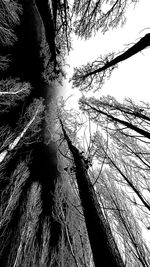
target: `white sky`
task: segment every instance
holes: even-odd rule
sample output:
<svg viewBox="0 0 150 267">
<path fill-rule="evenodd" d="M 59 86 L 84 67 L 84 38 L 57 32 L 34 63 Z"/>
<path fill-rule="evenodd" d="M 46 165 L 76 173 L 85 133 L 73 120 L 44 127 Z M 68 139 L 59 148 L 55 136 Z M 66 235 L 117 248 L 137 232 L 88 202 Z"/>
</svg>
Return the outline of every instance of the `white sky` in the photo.
<svg viewBox="0 0 150 267">
<path fill-rule="evenodd" d="M 139 0 L 136 6 L 132 5 L 131 4 L 126 15 L 127 20 L 125 25 L 114 30 L 109 31 L 103 35 L 99 32 L 95 37 L 90 39 L 86 41 L 78 39 L 76 36 L 73 40 L 73 50 L 70 54 L 68 58 L 68 64 L 71 66 L 66 69 L 66 71 L 68 74 L 68 80 L 72 75 L 73 71 L 73 67 L 80 66 L 87 63 L 87 61 L 91 61 L 97 58 L 98 56 L 107 54 L 111 52 L 117 53 L 122 51 L 126 48 L 131 46 L 135 42 L 145 35 L 146 33 L 150 32 L 150 0 Z M 109 94 L 115 96 L 118 100 L 122 100 L 125 97 L 130 97 L 137 101 L 143 100 L 144 101 L 149 101 L 150 91 L 150 76 L 149 72 L 150 66 L 150 48 L 148 48 L 137 54 L 131 58 L 119 64 L 118 63 L 118 68 L 113 71 L 110 79 L 106 81 L 103 87 L 95 96 L 98 97 Z M 80 94 L 78 89 L 71 89 L 71 84 L 66 81 L 64 85 L 63 95 L 66 97 L 70 95 L 75 95 L 67 101 L 69 107 L 75 107 Z"/>
</svg>

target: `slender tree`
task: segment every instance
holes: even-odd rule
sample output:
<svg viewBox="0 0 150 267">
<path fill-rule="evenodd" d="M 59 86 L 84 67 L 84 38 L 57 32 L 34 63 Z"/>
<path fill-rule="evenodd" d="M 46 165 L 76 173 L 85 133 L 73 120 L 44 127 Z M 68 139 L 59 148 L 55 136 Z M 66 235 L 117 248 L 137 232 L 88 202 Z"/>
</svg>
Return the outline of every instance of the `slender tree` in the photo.
<svg viewBox="0 0 150 267">
<path fill-rule="evenodd" d="M 86 162 L 84 158 L 80 153 L 78 149 L 73 145 L 65 129 L 60 118 L 60 122 L 64 136 L 64 137 L 73 156 L 74 161 L 76 170 L 76 178 L 79 190 L 80 197 L 83 209 L 86 225 L 88 233 L 92 251 L 95 264 L 95 266 L 99 266 L 103 263 L 103 266 L 124 266 L 123 262 L 116 244 L 114 239 L 109 225 L 104 216 L 99 204 L 93 187 L 88 174 L 87 169 Z"/>
</svg>

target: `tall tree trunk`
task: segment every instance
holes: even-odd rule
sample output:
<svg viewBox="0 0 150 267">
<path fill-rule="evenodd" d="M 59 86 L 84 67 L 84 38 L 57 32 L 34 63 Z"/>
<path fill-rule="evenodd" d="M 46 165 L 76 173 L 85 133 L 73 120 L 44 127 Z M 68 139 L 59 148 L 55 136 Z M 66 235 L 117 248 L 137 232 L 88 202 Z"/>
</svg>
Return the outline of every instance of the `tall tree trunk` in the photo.
<svg viewBox="0 0 150 267">
<path fill-rule="evenodd" d="M 33 160 L 29 169 L 32 177 L 39 181 L 41 188 L 42 212 L 40 215 L 40 224 L 38 230 L 39 237 L 41 235 L 41 231 L 43 227 L 43 223 L 46 218 L 49 217 L 51 227 L 50 240 L 48 245 L 49 247 L 49 265 L 51 260 L 51 256 L 53 248 L 57 247 L 61 233 L 61 223 L 57 222 L 53 215 L 55 203 L 55 193 L 57 181 L 60 175 L 58 170 L 57 153 L 57 148 L 55 143 L 52 139 L 48 144 L 47 135 L 47 122 L 45 117 L 44 117 L 41 124 L 42 132 L 42 138 L 41 143 L 37 143 L 33 151 Z M 37 48 L 37 55 L 40 55 L 38 50 L 42 41 L 39 38 L 38 32 L 40 26 L 42 28 L 40 32 L 44 31 L 46 38 L 49 44 L 51 53 L 54 48 L 55 44 L 54 35 L 54 29 L 48 28 L 50 24 L 52 19 L 47 9 L 48 1 L 45 1 L 43 7 L 38 2 L 38 9 L 37 6 L 33 0 L 33 5 L 31 8 L 32 16 L 31 16 L 31 21 L 27 21 L 29 22 L 31 28 L 33 21 L 37 24 L 33 25 L 33 32 L 36 27 L 35 36 L 35 44 Z M 45 116 L 48 114 L 52 120 L 54 118 L 54 107 L 52 102 L 56 95 L 56 89 L 55 84 L 48 84 L 44 79 L 41 74 L 41 70 L 44 69 L 43 64 L 42 58 L 39 56 L 39 63 L 38 68 L 36 71 L 36 80 L 35 89 L 39 92 L 38 96 L 44 98 L 45 110 Z M 49 141 L 53 135 L 56 129 L 51 127 L 50 126 Z M 37 22 L 36 17 L 39 16 L 39 20 Z M 28 15 L 27 19 L 29 20 L 30 18 Z M 35 15 L 35 20 L 32 19 Z M 54 265 L 57 263 L 55 261 Z M 50 22 L 48 23 L 49 18 Z"/>
<path fill-rule="evenodd" d="M 11 230 L 10 238 L 6 244 L 4 253 L 1 258 L 1 267 L 10 266 L 8 262 L 7 256 L 12 254 L 12 243 L 18 230 L 20 221 L 19 220 L 23 212 L 22 207 L 26 201 L 28 192 L 31 186 L 35 182 L 39 182 L 41 190 L 42 211 L 39 215 L 39 223 L 37 226 L 37 237 L 36 239 L 40 252 L 43 245 L 42 235 L 43 231 L 43 224 L 49 217 L 50 226 L 51 228 L 47 230 L 51 231 L 48 243 L 48 253 L 49 253 L 47 261 L 44 266 L 49 266 L 51 260 L 52 250 L 57 247 L 61 233 L 61 224 L 55 218 L 54 214 L 55 198 L 54 199 L 57 180 L 61 177 L 57 168 L 57 148 L 55 142 L 51 139 L 48 145 L 47 138 L 47 124 L 45 116 L 50 112 L 49 116 L 53 117 L 53 105 L 51 105 L 49 110 L 49 104 L 55 97 L 55 85 L 48 84 L 44 79 L 42 73 L 44 70 L 43 60 L 41 56 L 41 46 L 45 32 L 45 28 L 44 24 L 34 0 L 19 0 L 23 7 L 23 14 L 21 22 L 21 27 L 22 31 L 19 35 L 20 39 L 19 39 L 14 51 L 15 67 L 14 71 L 11 69 L 13 76 L 17 76 L 24 80 L 26 80 L 30 82 L 32 86 L 31 94 L 25 100 L 25 108 L 28 107 L 35 97 L 40 99 L 43 98 L 45 107 L 45 111 L 43 113 L 43 118 L 41 122 L 41 141 L 32 145 L 32 149 L 30 150 L 31 156 L 31 160 L 29 165 L 30 179 L 25 184 L 22 190 L 23 193 L 18 201 L 19 206 L 17 206 L 13 212 L 12 221 L 7 225 Z M 14 119 L 10 113 L 6 115 L 11 119 L 13 119 L 14 125 L 13 123 L 14 129 L 17 122 L 15 118 Z M 21 102 L 15 111 L 16 112 L 22 111 L 22 103 Z M 50 128 L 51 134 L 52 136 L 55 132 L 55 128 Z M 41 266 L 40 259 L 41 256 L 39 252 L 38 258 L 39 262 L 37 266 Z M 20 248 L 16 248 L 15 254 L 18 249 L 17 256 Z M 1 229 L 2 233 L 5 229 Z M 32 262 L 32 258 L 28 260 Z M 53 265 L 56 266 L 56 261 Z M 25 265 L 21 263 L 23 267 Z M 31 257 L 35 255 L 30 255 Z"/>
<path fill-rule="evenodd" d="M 110 266 L 117 267 L 125 266 L 119 252 L 118 248 L 114 239 L 109 225 L 103 214 L 101 209 L 95 192 L 86 169 L 85 159 L 81 155 L 78 149 L 74 146 L 73 146 L 71 141 L 64 128 L 62 121 L 60 120 L 61 125 L 65 140 L 66 140 L 69 148 L 73 156 L 75 164 L 76 170 L 76 176 L 81 202 L 83 209 L 87 230 L 90 242 L 93 255 L 94 262 L 96 267 L 101 266 L 106 267 Z"/>
</svg>

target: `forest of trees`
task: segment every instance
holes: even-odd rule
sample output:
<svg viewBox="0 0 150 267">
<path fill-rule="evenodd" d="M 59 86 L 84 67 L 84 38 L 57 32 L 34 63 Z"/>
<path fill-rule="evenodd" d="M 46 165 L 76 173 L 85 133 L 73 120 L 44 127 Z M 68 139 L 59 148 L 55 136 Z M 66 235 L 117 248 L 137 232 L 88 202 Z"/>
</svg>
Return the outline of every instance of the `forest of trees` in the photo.
<svg viewBox="0 0 150 267">
<path fill-rule="evenodd" d="M 138 4 L 136 0 L 80 0 L 76 1 L 62 0 L 0 0 L 0 267 L 7 267 L 126 267 L 150 267 L 150 251 L 147 240 L 143 237 L 143 229 L 150 229 L 150 103 L 142 102 L 136 103 L 134 99 L 126 98 L 123 102 L 119 102 L 112 96 L 104 96 L 96 97 L 95 92 L 101 89 L 103 85 L 110 76 L 114 68 L 150 45 L 150 32 L 120 54 L 99 55 L 99 58 L 75 69 L 71 80 L 73 86 L 83 93 L 79 101 L 79 110 L 67 109 L 67 103 L 63 97 L 59 97 L 59 91 L 66 77 L 66 58 L 72 48 L 73 35 L 85 40 L 92 38 L 99 30 L 104 34 L 109 31 L 124 26 L 128 6 Z M 90 91 L 90 98 L 86 95 Z"/>
</svg>

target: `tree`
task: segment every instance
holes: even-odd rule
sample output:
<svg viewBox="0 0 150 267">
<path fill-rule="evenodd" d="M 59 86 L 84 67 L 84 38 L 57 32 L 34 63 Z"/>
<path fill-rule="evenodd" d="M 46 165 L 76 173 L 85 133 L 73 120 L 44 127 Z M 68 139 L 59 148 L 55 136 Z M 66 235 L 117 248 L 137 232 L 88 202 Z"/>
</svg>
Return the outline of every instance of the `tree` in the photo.
<svg viewBox="0 0 150 267">
<path fill-rule="evenodd" d="M 123 192 L 129 190 L 131 195 L 126 194 L 126 198 L 134 207 L 134 209 L 139 210 L 138 213 L 141 214 L 139 219 L 145 226 L 144 221 L 146 217 L 149 222 L 149 211 L 150 207 L 148 194 L 149 190 L 149 183 L 148 179 L 149 175 L 149 137 L 143 134 L 137 135 L 139 128 L 148 133 L 149 131 L 149 104 L 147 103 L 136 104 L 130 99 L 126 99 L 123 104 L 116 101 L 113 97 L 107 96 L 108 97 L 103 97 L 98 100 L 94 98 L 87 99 L 83 98 L 80 101 L 81 109 L 85 112 L 89 114 L 90 119 L 97 123 L 100 127 L 102 133 L 98 132 L 93 136 L 93 152 L 98 161 L 103 166 L 100 172 L 101 179 L 106 183 L 109 178 L 111 183 L 112 197 L 115 191 L 112 184 L 116 182 L 119 187 L 119 192 L 123 186 Z M 142 265 L 140 266 L 147 266 L 150 264 L 144 259 L 143 261 L 143 255 L 146 255 L 146 252 L 142 251 L 143 249 L 147 251 L 149 249 L 143 247 L 143 242 L 141 238 L 140 251 L 138 248 L 137 252 L 142 256 L 138 256 Z M 124 211 L 123 206 L 125 199 L 117 203 L 122 203 L 118 209 Z M 106 192 L 110 191 L 107 188 L 104 194 L 104 198 L 108 199 Z M 137 131 L 132 131 L 136 128 L 130 127 L 131 123 L 137 127 Z M 98 188 L 101 180 L 97 178 L 96 181 Z M 107 173 L 107 178 L 102 179 L 103 173 Z M 122 193 L 118 193 L 116 198 L 117 202 L 120 194 Z M 99 192 L 104 192 L 104 188 L 99 190 Z M 136 250 L 138 246 L 134 244 Z M 119 117 L 119 121 L 115 119 Z M 135 214 L 130 217 L 135 217 Z M 121 122 L 127 122 L 127 124 Z M 99 194 L 102 198 L 102 194 Z M 120 128 L 118 124 L 120 124 Z"/>
<path fill-rule="evenodd" d="M 23 9 L 19 16 L 20 20 L 20 25 L 15 24 L 15 28 L 17 39 L 9 49 L 3 49 L 5 53 L 11 53 L 11 61 L 8 67 L 2 69 L 3 80 L 1 80 L 2 89 L 1 100 L 1 119 L 5 120 L 5 124 L 1 123 L 1 133 L 3 132 L 1 143 L 1 180 L 2 188 L 1 197 L 2 201 L 1 206 L 1 218 L 0 229 L 1 233 L 0 260 L 1 266 L 30 266 L 49 266 L 47 265 L 56 266 L 57 262 L 62 261 L 59 257 L 60 251 L 59 247 L 62 237 L 62 223 L 55 214 L 57 203 L 55 196 L 57 189 L 57 181 L 61 179 L 58 169 L 57 150 L 56 142 L 52 139 L 55 131 L 52 127 L 52 121 L 48 126 L 47 122 L 49 118 L 55 120 L 54 113 L 54 103 L 56 86 L 51 82 L 59 78 L 55 68 L 56 62 L 56 57 L 52 56 L 55 46 L 54 33 L 49 43 L 47 34 L 47 25 L 43 18 L 43 12 L 35 1 L 26 1 L 18 1 L 18 5 L 14 2 L 7 2 L 3 1 L 2 14 L 7 11 L 8 17 L 8 21 L 11 20 L 12 13 L 11 6 Z M 52 59 L 49 63 L 49 76 L 46 78 L 48 72 L 46 63 L 46 54 Z M 9 23 L 10 30 L 9 37 L 15 39 Z M 50 51 L 46 51 L 45 44 L 49 44 Z M 6 24 L 4 20 L 2 25 L 5 31 Z M 15 15 L 18 24 L 18 16 L 14 14 Z M 7 39 L 4 39 L 7 46 Z"/>
<path fill-rule="evenodd" d="M 100 208 L 95 192 L 87 172 L 87 168 L 86 163 L 84 158 L 76 147 L 72 143 L 66 131 L 60 118 L 60 122 L 64 136 L 64 137 L 73 156 L 76 172 L 76 178 L 79 190 L 80 197 L 83 209 L 86 225 L 88 233 L 94 260 L 95 266 L 99 266 L 103 263 L 104 266 L 109 266 L 111 263 L 111 266 L 124 266 L 124 264 L 121 257 L 113 237 L 111 231 L 110 227 L 105 218 Z"/>
</svg>

